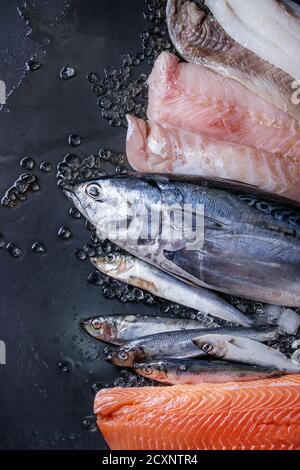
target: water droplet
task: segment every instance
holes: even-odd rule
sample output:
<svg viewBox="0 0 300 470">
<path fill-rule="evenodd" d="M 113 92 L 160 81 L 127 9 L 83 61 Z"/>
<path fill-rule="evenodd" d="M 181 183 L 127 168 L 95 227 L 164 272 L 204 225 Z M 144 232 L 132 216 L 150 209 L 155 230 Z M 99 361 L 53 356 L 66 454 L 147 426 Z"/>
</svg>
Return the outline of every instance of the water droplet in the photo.
<svg viewBox="0 0 300 470">
<path fill-rule="evenodd" d="M 98 82 L 99 78 L 97 74 L 93 72 L 89 73 L 88 77 L 87 77 L 90 83 L 95 84 Z"/>
<path fill-rule="evenodd" d="M 98 427 L 97 429 L 96 417 L 95 415 L 91 415 L 86 417 L 85 417 L 82 422 L 83 426 L 90 432 L 94 432 L 97 431 Z"/>
<path fill-rule="evenodd" d="M 100 382 L 96 382 L 98 383 L 93 384 L 91 388 L 92 388 L 92 391 L 96 394 L 102 389 L 104 388 L 103 384 Z"/>
<path fill-rule="evenodd" d="M 66 361 L 60 361 L 58 364 L 59 369 L 64 373 L 70 373 L 72 368 L 70 363 L 69 363 Z"/>
<path fill-rule="evenodd" d="M 60 77 L 64 80 L 68 80 L 76 76 L 76 71 L 72 66 L 68 65 L 65 65 L 60 72 Z"/>
<path fill-rule="evenodd" d="M 49 162 L 42 162 L 40 165 L 40 170 L 46 173 L 48 173 L 52 171 L 52 164 Z"/>
<path fill-rule="evenodd" d="M 0 249 L 2 249 L 6 247 L 6 243 L 7 244 L 5 239 L 1 233 L 0 235 Z"/>
<path fill-rule="evenodd" d="M 20 162 L 20 166 L 27 170 L 31 171 L 34 167 L 35 166 L 35 162 L 32 158 L 28 157 L 24 157 Z"/>
<path fill-rule="evenodd" d="M 27 70 L 34 71 L 35 71 L 41 68 L 42 65 L 41 62 L 33 60 L 31 60 L 27 62 L 26 65 Z"/>
<path fill-rule="evenodd" d="M 84 250 L 82 249 L 77 249 L 76 251 L 75 249 L 75 254 L 78 260 L 83 261 L 87 259 L 87 256 Z"/>
<path fill-rule="evenodd" d="M 74 146 L 72 147 L 76 147 L 80 145 L 81 145 L 82 139 L 80 136 L 73 134 L 69 136 L 68 141 L 69 145 Z"/>
<path fill-rule="evenodd" d="M 16 258 L 20 258 L 22 254 L 22 251 L 17 245 L 10 242 L 6 245 L 6 248 L 12 257 Z"/>
<path fill-rule="evenodd" d="M 45 254 L 47 251 L 44 245 L 40 242 L 34 242 L 31 248 L 32 252 L 41 254 Z"/>
<path fill-rule="evenodd" d="M 61 226 L 58 232 L 58 237 L 63 240 L 69 240 L 72 236 L 71 230 L 67 227 L 65 227 Z"/>
<path fill-rule="evenodd" d="M 92 224 L 87 220 L 85 224 L 86 229 L 89 231 L 94 231 L 96 230 L 93 224 Z"/>
<path fill-rule="evenodd" d="M 70 208 L 69 213 L 70 216 L 75 219 L 79 219 L 81 218 L 81 214 L 79 210 L 78 211 L 75 207 L 71 207 L 73 208 Z"/>
</svg>

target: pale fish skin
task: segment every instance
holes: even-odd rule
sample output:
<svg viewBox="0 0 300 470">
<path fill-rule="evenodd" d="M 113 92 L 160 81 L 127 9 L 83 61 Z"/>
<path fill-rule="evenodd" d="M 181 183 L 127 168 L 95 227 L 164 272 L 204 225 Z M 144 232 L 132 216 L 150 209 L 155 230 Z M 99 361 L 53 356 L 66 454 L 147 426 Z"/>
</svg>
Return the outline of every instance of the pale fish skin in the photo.
<svg viewBox="0 0 300 470">
<path fill-rule="evenodd" d="M 293 2 L 285 0 L 281 1 L 267 0 L 205 0 L 205 3 L 214 15 L 217 20 L 225 30 L 233 39 L 265 60 L 279 68 L 298 80 L 300 79 L 300 50 L 299 46 L 300 36 L 300 11 L 299 6 Z"/>
<path fill-rule="evenodd" d="M 145 290 L 156 296 L 211 315 L 224 320 L 244 326 L 251 326 L 253 321 L 233 306 L 228 303 L 219 296 L 213 292 L 203 288 L 190 285 L 164 272 L 144 261 L 130 255 L 116 253 L 101 257 L 95 258 L 91 260 L 94 266 L 103 273 L 125 283 Z"/>
<path fill-rule="evenodd" d="M 172 331 L 195 329 L 201 328 L 201 322 L 185 319 L 140 315 L 127 315 L 129 314 L 119 315 L 114 315 L 108 316 L 94 316 L 81 322 L 82 328 L 95 339 L 115 345 L 121 345 L 131 340 L 149 335 Z"/>
<path fill-rule="evenodd" d="M 168 0 L 167 7 L 167 20 L 169 33 L 173 44 L 180 55 L 188 62 L 202 65 L 215 72 L 240 83 L 254 93 L 284 112 L 289 114 L 299 121 L 300 117 L 300 106 L 293 102 L 291 98 L 295 78 L 271 64 L 240 44 L 230 37 L 210 12 L 202 6 L 190 0 Z M 240 3 L 248 3 L 244 0 Z"/>
<path fill-rule="evenodd" d="M 295 364 L 282 353 L 279 351 L 258 342 L 252 339 L 237 337 L 239 336 L 223 335 L 223 336 L 211 334 L 211 335 L 204 335 L 194 339 L 193 342 L 202 352 L 224 360 L 244 363 L 262 367 L 273 367 L 288 373 L 291 372 L 300 372 L 300 365 Z"/>
<path fill-rule="evenodd" d="M 256 188 L 232 182 L 202 178 L 189 178 L 173 175 L 152 175 L 131 174 L 119 176 L 109 176 L 78 184 L 66 193 L 83 215 L 96 227 L 98 235 L 108 238 L 126 251 L 187 283 L 265 303 L 295 307 L 300 306 L 300 205 L 274 195 L 260 191 Z M 197 236 L 195 242 L 191 242 L 191 231 L 182 233 L 182 225 L 177 222 L 175 237 L 164 237 L 164 229 L 168 221 L 169 210 L 174 211 L 174 204 L 178 215 L 182 218 L 185 208 L 189 208 L 189 213 L 201 221 L 195 232 Z M 148 219 L 144 219 L 150 208 L 155 219 L 163 223 L 151 227 Z M 150 239 L 146 239 L 144 235 L 148 228 L 153 228 Z M 120 231 L 111 230 L 120 223 Z"/>
<path fill-rule="evenodd" d="M 134 371 L 140 375 L 159 382 L 171 385 L 194 385 L 208 383 L 244 382 L 245 381 L 260 380 L 268 378 L 281 376 L 283 373 L 273 368 L 251 366 L 238 363 L 232 363 L 220 361 L 210 361 L 199 359 L 194 360 L 190 359 L 163 359 L 155 361 L 151 361 L 144 363 L 137 363 L 133 365 Z"/>
</svg>

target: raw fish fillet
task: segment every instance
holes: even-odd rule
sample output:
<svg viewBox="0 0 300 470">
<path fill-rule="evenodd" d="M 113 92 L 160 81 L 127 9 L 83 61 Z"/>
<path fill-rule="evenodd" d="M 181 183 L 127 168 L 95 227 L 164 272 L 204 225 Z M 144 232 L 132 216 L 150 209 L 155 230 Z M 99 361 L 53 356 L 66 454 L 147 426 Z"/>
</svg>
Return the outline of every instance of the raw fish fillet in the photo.
<svg viewBox="0 0 300 470">
<path fill-rule="evenodd" d="M 290 75 L 261 58 L 232 39 L 212 15 L 199 5 L 192 1 L 186 0 L 168 0 L 167 11 L 168 27 L 171 39 L 179 54 L 188 62 L 204 65 L 211 70 L 239 82 L 250 90 L 278 108 L 300 121 L 300 103 L 291 99 L 295 89 L 293 84 L 295 79 Z"/>
<path fill-rule="evenodd" d="M 128 114 L 128 131 L 126 149 L 129 162 L 136 171 L 148 173 L 168 173 L 223 178 L 243 182 L 260 188 L 267 191 L 280 194 L 300 202 L 300 171 L 299 160 L 289 158 L 241 145 L 218 140 L 189 132 L 175 127 L 167 129 L 156 123 L 149 123 Z"/>
<path fill-rule="evenodd" d="M 300 36 L 300 11 L 299 6 L 293 2 L 285 0 L 206 0 L 205 2 L 221 25 L 230 36 L 236 41 L 256 54 L 260 57 L 286 72 L 296 79 L 300 80 L 300 50 L 299 46 Z"/>
<path fill-rule="evenodd" d="M 156 61 L 152 72 L 149 78 L 149 91 L 148 120 L 158 122 L 164 126 L 175 126 L 196 133 L 200 133 L 215 138 L 249 146 L 261 150 L 296 157 L 300 157 L 300 126 L 299 122 L 253 93 L 239 83 L 215 73 L 200 65 L 194 64 L 180 63 L 177 57 L 164 51 Z"/>
<path fill-rule="evenodd" d="M 95 398 L 94 410 L 97 415 L 97 423 L 109 447 L 114 450 L 293 450 L 300 449 L 300 376 L 293 375 L 281 378 L 239 383 L 191 385 L 165 387 L 121 388 L 105 389 L 100 391 Z"/>
</svg>

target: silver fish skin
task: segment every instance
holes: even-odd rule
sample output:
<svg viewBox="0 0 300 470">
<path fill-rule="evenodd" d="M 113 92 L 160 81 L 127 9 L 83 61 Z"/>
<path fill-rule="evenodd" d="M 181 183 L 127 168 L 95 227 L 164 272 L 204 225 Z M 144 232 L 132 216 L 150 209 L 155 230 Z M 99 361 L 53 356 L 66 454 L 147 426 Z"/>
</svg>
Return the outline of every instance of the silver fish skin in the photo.
<svg viewBox="0 0 300 470">
<path fill-rule="evenodd" d="M 167 7 L 167 20 L 169 33 L 174 46 L 180 55 L 188 62 L 202 65 L 215 72 L 237 81 L 259 96 L 300 121 L 300 106 L 293 103 L 292 99 L 294 78 L 289 74 L 271 64 L 240 44 L 230 37 L 210 12 L 193 1 L 187 0 L 168 0 Z"/>
<path fill-rule="evenodd" d="M 152 175 L 131 174 L 119 176 L 109 176 L 75 185 L 67 194 L 81 212 L 97 229 L 98 235 L 106 237 L 128 252 L 188 283 L 261 302 L 292 307 L 300 306 L 300 205 L 284 198 L 260 191 L 253 187 L 227 181 L 169 175 Z M 188 231 L 182 235 L 182 227 L 178 220 L 185 214 L 200 221 L 200 225 L 195 232 Z M 174 229 L 176 238 L 163 238 L 168 228 L 168 216 L 171 212 L 175 213 Z M 204 223 L 204 239 L 200 246 L 191 244 L 191 235 L 201 233 L 201 223 Z M 145 214 L 151 209 L 152 221 L 157 219 L 158 225 L 145 221 Z M 112 226 L 118 226 L 120 230 L 113 230 Z M 151 236 L 147 238 L 145 232 L 149 231 Z"/>
<path fill-rule="evenodd" d="M 170 332 L 146 336 L 132 341 L 120 347 L 109 356 L 108 355 L 107 360 L 118 366 L 125 367 L 131 367 L 134 363 L 155 357 L 169 357 L 181 359 L 184 358 L 192 358 L 205 355 L 205 353 L 192 343 L 195 338 L 214 334 L 216 336 L 223 335 L 228 335 L 251 338 L 261 341 L 267 341 L 277 337 L 277 330 L 273 328 L 268 328 L 256 329 L 237 327 L 219 327 L 221 328 L 190 330 Z"/>
<path fill-rule="evenodd" d="M 213 356 L 219 358 L 229 361 L 239 362 L 264 367 L 272 367 L 287 373 L 294 372 L 300 372 L 300 365 L 295 364 L 282 353 L 261 343 L 249 338 L 227 335 L 224 336 L 211 334 L 212 335 L 202 335 L 192 341 L 201 351 Z"/>
<path fill-rule="evenodd" d="M 218 295 L 207 289 L 190 285 L 172 276 L 140 259 L 127 254 L 116 253 L 96 258 L 91 260 L 94 266 L 103 273 L 123 282 L 145 290 L 150 292 L 154 295 L 165 299 L 208 314 L 218 318 L 244 326 L 251 326 L 253 321 Z"/>
<path fill-rule="evenodd" d="M 153 316 L 139 315 L 131 315 L 126 314 L 122 315 L 102 316 L 96 316 L 82 321 L 81 326 L 89 335 L 98 340 L 115 345 L 122 345 L 129 341 L 146 336 L 165 332 L 169 332 L 181 330 L 198 329 L 201 327 L 200 323 L 197 321 L 173 318 Z"/>
<path fill-rule="evenodd" d="M 265 60 L 279 68 L 298 80 L 300 79 L 300 52 L 299 48 L 300 34 L 300 15 L 299 6 L 294 2 L 286 0 L 242 0 L 205 0 L 206 5 L 214 15 L 217 20 L 225 30 L 233 39 Z"/>
<path fill-rule="evenodd" d="M 213 361 L 185 359 L 162 359 L 155 361 L 151 361 L 144 363 L 137 363 L 133 365 L 134 371 L 140 375 L 159 382 L 171 385 L 196 385 L 206 383 L 215 383 L 240 382 L 258 380 L 280 376 L 284 373 L 272 368 L 251 366 L 243 364 L 218 361 Z"/>
</svg>

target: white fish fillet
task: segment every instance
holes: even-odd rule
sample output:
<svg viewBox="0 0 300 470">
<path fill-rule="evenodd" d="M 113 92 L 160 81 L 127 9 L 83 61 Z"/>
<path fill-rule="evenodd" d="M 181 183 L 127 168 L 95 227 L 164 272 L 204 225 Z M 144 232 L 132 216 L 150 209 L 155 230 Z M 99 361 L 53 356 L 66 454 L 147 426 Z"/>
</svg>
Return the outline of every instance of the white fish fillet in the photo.
<svg viewBox="0 0 300 470">
<path fill-rule="evenodd" d="M 270 63 L 283 70 L 298 80 L 300 79 L 300 49 L 299 45 L 300 37 L 300 22 L 299 9 L 296 4 L 293 8 L 292 2 L 285 1 L 269 0 L 206 0 L 206 4 L 210 9 L 218 21 L 228 34 L 236 41 Z"/>
<path fill-rule="evenodd" d="M 240 145 L 210 138 L 200 134 L 195 134 L 175 127 L 166 129 L 157 123 L 149 123 L 128 114 L 128 130 L 126 150 L 129 162 L 136 171 L 150 173 L 169 173 L 222 178 L 239 181 L 256 186 L 264 190 L 280 194 L 300 202 L 300 168 L 299 161 Z"/>
<path fill-rule="evenodd" d="M 174 55 L 164 52 L 157 59 L 149 79 L 149 101 L 147 114 L 150 121 L 158 122 L 165 127 L 169 126 L 176 127 L 221 140 L 233 142 L 269 152 L 300 158 L 300 123 L 250 91 L 242 85 L 232 80 L 215 73 L 200 65 L 195 64 L 179 63 L 179 59 Z"/>
</svg>

